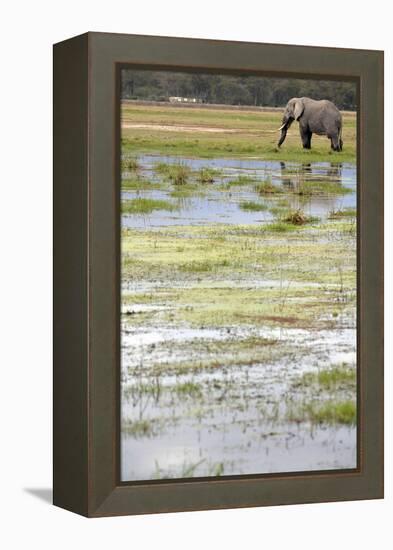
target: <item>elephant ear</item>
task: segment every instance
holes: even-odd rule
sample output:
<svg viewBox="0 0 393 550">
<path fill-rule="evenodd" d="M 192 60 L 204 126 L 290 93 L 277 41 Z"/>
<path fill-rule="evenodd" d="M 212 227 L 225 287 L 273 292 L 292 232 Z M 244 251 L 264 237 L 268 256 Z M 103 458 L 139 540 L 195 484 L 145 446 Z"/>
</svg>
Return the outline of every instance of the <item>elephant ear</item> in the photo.
<svg viewBox="0 0 393 550">
<path fill-rule="evenodd" d="M 294 116 L 295 120 L 299 120 L 300 116 L 303 114 L 304 108 L 304 103 L 301 99 L 297 99 L 294 106 Z"/>
</svg>

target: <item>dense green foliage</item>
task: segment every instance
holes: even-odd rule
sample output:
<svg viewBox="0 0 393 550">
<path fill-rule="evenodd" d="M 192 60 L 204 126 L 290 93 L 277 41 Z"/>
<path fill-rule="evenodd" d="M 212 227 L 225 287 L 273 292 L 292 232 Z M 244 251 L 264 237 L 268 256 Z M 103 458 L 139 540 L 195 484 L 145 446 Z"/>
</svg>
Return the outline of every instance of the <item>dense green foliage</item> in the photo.
<svg viewBox="0 0 393 550">
<path fill-rule="evenodd" d="M 217 104 L 262 106 L 282 107 L 292 97 L 311 97 L 315 99 L 330 99 L 342 110 L 356 110 L 356 85 L 351 82 L 313 80 L 244 76 L 215 75 L 177 72 L 153 71 L 137 71 L 128 69 L 123 71 L 122 80 L 122 98 L 143 100 L 166 101 L 172 96 L 196 98 L 198 102 Z"/>
</svg>

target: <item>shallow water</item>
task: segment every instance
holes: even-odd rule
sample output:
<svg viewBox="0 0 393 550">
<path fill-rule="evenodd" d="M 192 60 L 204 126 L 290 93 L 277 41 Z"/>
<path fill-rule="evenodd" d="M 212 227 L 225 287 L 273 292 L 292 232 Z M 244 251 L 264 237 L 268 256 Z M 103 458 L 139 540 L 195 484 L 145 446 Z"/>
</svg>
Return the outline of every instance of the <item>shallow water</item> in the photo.
<svg viewBox="0 0 393 550">
<path fill-rule="evenodd" d="M 292 472 L 347 468 L 353 468 L 356 461 L 356 432 L 346 426 L 331 430 L 321 427 L 302 427 L 285 424 L 261 424 L 245 428 L 241 421 L 236 423 L 229 412 L 227 424 L 224 429 L 217 430 L 214 425 L 184 423 L 175 431 L 170 431 L 159 437 L 139 439 L 127 438 L 122 439 L 122 455 L 135 458 L 124 463 L 122 469 L 123 480 L 180 477 L 190 477 L 182 473 L 195 466 L 193 477 L 214 475 L 219 464 L 225 475 L 237 475 L 253 473 L 273 473 Z M 251 409 L 249 414 L 255 418 L 256 411 Z M 243 441 L 244 445 L 239 450 L 239 441 Z M 235 461 L 231 457 L 238 457 Z"/>
<path fill-rule="evenodd" d="M 166 418 L 166 427 L 150 437 L 135 438 L 122 435 L 122 456 L 129 458 L 122 462 L 122 479 L 139 479 L 155 477 L 180 477 L 183 470 L 196 465 L 194 476 L 212 475 L 218 463 L 227 476 L 253 472 L 266 473 L 353 467 L 356 463 L 356 430 L 346 426 L 330 427 L 306 424 L 299 425 L 269 418 L 269 411 L 279 403 L 281 415 L 286 413 L 289 386 L 301 374 L 315 370 L 316 360 L 319 368 L 330 364 L 332 347 L 343 362 L 353 362 L 355 358 L 353 348 L 354 329 L 323 331 L 316 334 L 314 339 L 310 339 L 309 331 L 296 329 L 264 328 L 252 333 L 267 338 L 278 338 L 281 344 L 296 342 L 300 361 L 284 358 L 277 362 L 234 367 L 227 371 L 204 371 L 189 375 L 161 375 L 160 380 L 162 396 L 177 384 L 190 382 L 206 389 L 201 412 L 194 412 L 199 403 L 191 398 L 184 399 L 146 396 L 129 399 L 126 395 L 121 402 L 124 419 L 141 412 L 141 418 Z M 196 339 L 217 340 L 240 340 L 248 335 L 247 329 L 234 328 L 230 336 L 225 330 L 197 329 L 144 329 L 134 330 L 123 336 L 123 363 L 131 365 L 144 362 L 147 367 L 148 346 L 169 342 L 173 344 L 172 350 L 156 354 L 155 359 L 164 362 L 169 360 L 173 364 L 187 356 L 187 343 Z M 142 374 L 140 378 L 124 376 L 124 385 L 131 384 L 136 388 L 150 379 Z M 296 392 L 292 390 L 292 399 L 297 400 Z M 173 349 L 179 350 L 177 355 L 173 353 Z"/>
<path fill-rule="evenodd" d="M 302 375 L 341 363 L 356 366 L 356 308 L 333 316 L 329 310 L 325 316 L 331 323 L 331 327 L 319 329 L 284 326 L 213 326 L 197 327 L 176 322 L 176 304 L 157 299 L 151 303 L 122 302 L 122 396 L 121 477 L 124 481 L 157 478 L 228 475 L 356 468 L 356 426 L 287 421 L 291 407 L 313 397 L 310 388 L 295 385 Z M 159 230 L 166 227 L 214 224 L 261 224 L 276 218 L 270 211 L 244 211 L 238 206 L 245 201 L 263 202 L 269 208 L 276 206 L 276 200 L 286 198 L 291 209 L 301 209 L 307 214 L 327 221 L 330 211 L 356 207 L 356 166 L 349 164 L 315 163 L 310 165 L 254 160 L 220 159 L 184 159 L 180 161 L 195 170 L 202 168 L 218 168 L 223 171 L 213 184 L 203 185 L 203 193 L 180 199 L 172 198 L 170 188 L 122 191 L 122 199 L 141 197 L 169 200 L 179 206 L 174 212 L 155 211 L 148 215 L 122 215 L 122 225 L 129 228 Z M 252 273 L 234 274 L 232 278 L 218 272 L 214 275 L 201 273 L 197 280 L 153 278 L 149 280 L 130 277 L 122 280 L 122 296 L 154 294 L 159 291 L 192 288 L 269 289 L 320 289 L 320 283 L 287 280 L 284 273 L 278 278 L 256 278 Z M 209 361 L 213 356 L 209 346 L 228 346 L 250 339 L 273 341 L 272 353 L 266 360 L 178 371 L 172 368 L 185 362 Z M 304 200 L 289 191 L 304 181 L 330 181 L 351 189 L 351 193 L 343 195 L 317 195 Z M 229 181 L 245 175 L 261 181 L 267 179 L 285 191 L 276 197 L 259 197 L 251 185 L 226 186 Z M 138 156 L 142 178 L 154 182 L 159 181 L 153 166 L 158 162 L 179 163 L 179 158 L 154 155 Z M 340 281 L 330 283 L 326 292 L 339 291 Z M 127 422 L 140 425 L 142 430 L 127 432 Z M 133 319 L 147 314 L 146 323 L 133 323 Z M 354 395 L 345 391 L 338 397 L 351 399 Z M 275 243 L 286 239 L 285 235 L 278 235 Z M 164 316 L 173 311 L 173 321 Z M 157 365 L 164 366 L 158 373 L 154 370 Z M 297 303 L 302 307 L 302 298 L 297 298 Z M 317 398 L 336 397 L 323 394 Z M 179 394 L 181 388 L 190 390 Z"/>
<path fill-rule="evenodd" d="M 222 185 L 241 176 L 248 176 L 257 181 L 264 181 L 268 177 L 275 186 L 288 190 L 299 185 L 299 182 L 325 181 L 337 183 L 353 191 L 343 195 L 315 195 L 308 198 L 289 193 L 284 195 L 289 203 L 288 208 L 294 210 L 301 209 L 308 215 L 326 219 L 331 211 L 356 207 L 356 166 L 348 163 L 319 163 L 305 164 L 255 160 L 221 159 L 195 159 L 146 155 L 138 157 L 142 175 L 146 180 L 154 182 L 159 181 L 154 169 L 156 163 L 176 164 L 180 162 L 194 170 L 206 168 L 220 169 L 221 174 L 215 178 L 214 184 L 205 184 L 203 196 L 196 194 L 177 201 L 172 198 L 170 189 L 161 190 L 153 189 L 122 192 L 122 199 L 144 198 L 169 200 L 180 207 L 174 212 L 157 211 L 152 215 L 123 216 L 122 224 L 126 227 L 158 227 L 170 225 L 202 225 L 208 223 L 255 224 L 272 220 L 275 216 L 270 211 L 243 211 L 240 207 L 241 202 L 254 201 L 265 203 L 267 208 L 275 206 L 275 198 L 269 197 L 261 198 L 253 189 L 253 185 L 232 186 L 229 190 L 222 190 Z M 126 172 L 123 177 L 130 177 Z"/>
</svg>

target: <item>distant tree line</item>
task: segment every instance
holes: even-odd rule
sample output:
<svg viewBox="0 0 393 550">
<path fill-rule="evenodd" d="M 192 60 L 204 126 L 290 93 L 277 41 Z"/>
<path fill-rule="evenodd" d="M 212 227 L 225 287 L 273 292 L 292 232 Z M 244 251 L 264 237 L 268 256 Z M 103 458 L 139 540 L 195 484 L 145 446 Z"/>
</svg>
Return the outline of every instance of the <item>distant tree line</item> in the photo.
<svg viewBox="0 0 393 550">
<path fill-rule="evenodd" d="M 306 96 L 315 99 L 329 99 L 335 103 L 339 109 L 348 110 L 356 110 L 356 87 L 354 83 L 350 82 L 304 79 L 272 78 L 268 77 L 219 75 L 156 71 L 139 71 L 124 69 L 122 75 L 122 99 L 128 99 L 166 101 L 172 96 L 194 98 L 203 103 L 283 107 L 291 97 L 299 97 Z"/>
</svg>

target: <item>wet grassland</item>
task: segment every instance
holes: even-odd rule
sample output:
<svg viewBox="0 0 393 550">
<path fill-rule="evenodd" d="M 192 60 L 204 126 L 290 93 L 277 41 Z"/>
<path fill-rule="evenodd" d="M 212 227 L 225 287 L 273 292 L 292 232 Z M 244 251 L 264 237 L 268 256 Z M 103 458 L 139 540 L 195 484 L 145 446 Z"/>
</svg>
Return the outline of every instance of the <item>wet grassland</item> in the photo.
<svg viewBox="0 0 393 550">
<path fill-rule="evenodd" d="M 312 150 L 302 150 L 297 123 L 293 123 L 288 132 L 285 143 L 279 151 L 276 146 L 280 134 L 275 130 L 281 126 L 282 110 L 238 110 L 227 108 L 221 109 L 189 108 L 170 106 L 155 106 L 141 105 L 125 101 L 122 106 L 122 153 L 157 153 L 167 155 L 178 155 L 212 159 L 218 157 L 236 158 L 253 157 L 260 159 L 305 162 L 321 162 L 337 157 L 330 149 L 330 142 L 324 137 L 312 135 Z M 343 134 L 344 148 L 339 158 L 341 162 L 356 162 L 356 114 L 351 112 L 343 112 Z"/>
<path fill-rule="evenodd" d="M 208 112 L 209 120 L 180 108 L 183 146 L 171 130 L 148 130 L 159 149 L 136 148 L 134 138 L 145 139 L 146 128 L 123 130 L 122 179 L 122 480 L 224 475 L 345 468 L 356 467 L 356 168 L 337 153 L 328 156 L 327 139 L 324 162 L 305 151 L 301 161 L 245 154 L 237 142 L 232 144 L 235 149 L 224 156 L 220 134 L 209 133 L 209 140 L 218 139 L 212 159 L 204 157 L 200 148 L 184 156 L 190 137 L 184 129 L 188 124 L 218 124 L 230 128 L 254 127 L 254 119 L 245 120 L 240 112 L 230 124 L 225 113 Z M 171 124 L 177 117 L 158 118 L 145 115 L 138 106 L 135 111 L 135 122 Z M 250 140 L 249 148 L 271 147 L 266 140 L 260 145 L 255 124 L 255 137 Z M 182 154 L 166 154 L 165 140 L 177 146 Z M 127 121 L 133 120 L 129 105 L 124 113 Z M 303 154 L 298 145 L 293 144 L 293 155 Z M 226 139 L 238 141 L 239 136 L 232 134 Z"/>
</svg>

